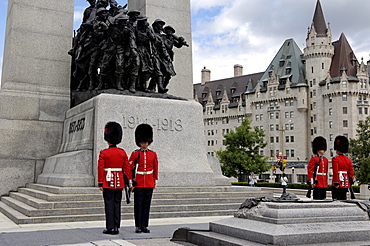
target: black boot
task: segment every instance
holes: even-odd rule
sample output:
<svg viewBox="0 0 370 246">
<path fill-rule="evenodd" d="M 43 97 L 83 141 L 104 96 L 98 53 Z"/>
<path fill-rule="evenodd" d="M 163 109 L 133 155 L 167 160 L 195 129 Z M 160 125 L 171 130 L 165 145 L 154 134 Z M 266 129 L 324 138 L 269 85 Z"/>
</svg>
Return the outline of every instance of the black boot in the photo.
<svg viewBox="0 0 370 246">
<path fill-rule="evenodd" d="M 96 90 L 100 90 L 106 88 L 106 86 L 107 76 L 105 75 L 100 75 L 100 81 L 98 87 L 97 86 Z"/>
<path fill-rule="evenodd" d="M 156 79 L 158 78 L 154 78 L 152 77 L 149 83 L 149 85 L 146 91 L 147 92 L 151 93 L 155 92 L 156 86 Z"/>
<path fill-rule="evenodd" d="M 158 76 L 157 78 L 158 92 L 159 93 L 161 93 L 162 94 L 167 92 L 169 90 L 163 87 L 163 78 L 162 76 Z"/>
<path fill-rule="evenodd" d="M 135 87 L 137 76 L 133 75 L 132 75 L 130 76 L 129 77 L 128 86 L 128 90 L 132 93 L 136 93 Z"/>
<path fill-rule="evenodd" d="M 88 90 L 94 90 L 96 86 L 98 80 L 95 74 L 90 74 L 89 77 L 90 77 L 89 86 Z"/>
<path fill-rule="evenodd" d="M 115 226 L 112 232 L 113 236 L 114 235 L 120 234 L 119 233 L 118 227 Z"/>
<path fill-rule="evenodd" d="M 124 90 L 122 86 L 122 74 L 116 74 L 116 84 L 117 90 L 119 90 L 123 91 Z"/>
</svg>

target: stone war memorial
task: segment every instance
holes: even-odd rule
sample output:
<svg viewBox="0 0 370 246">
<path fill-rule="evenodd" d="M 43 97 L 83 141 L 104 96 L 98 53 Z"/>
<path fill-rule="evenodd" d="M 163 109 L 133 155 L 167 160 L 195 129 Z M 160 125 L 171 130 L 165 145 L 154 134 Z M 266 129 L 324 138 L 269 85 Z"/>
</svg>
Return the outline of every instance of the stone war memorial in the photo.
<svg viewBox="0 0 370 246">
<path fill-rule="evenodd" d="M 116 56 L 100 46 L 113 47 L 114 43 L 102 44 L 105 37 L 100 37 L 109 32 L 100 25 L 122 21 L 131 26 L 128 30 L 134 29 L 127 13 L 132 9 L 140 13 L 138 23 L 143 23 L 144 28 L 148 28 L 157 18 L 176 29 L 184 45 L 191 40 L 190 13 L 190 0 L 173 3 L 164 1 L 128 1 L 128 9 L 121 5 L 110 6 L 104 1 L 96 1 L 97 6 L 90 15 L 93 21 L 86 20 L 77 31 L 77 35 L 83 36 L 76 43 L 72 41 L 74 1 L 38 1 L 9 1 L 4 54 L 4 62 L 0 95 L 1 145 L 0 165 L 2 170 L 1 177 L 2 181 L 1 194 L 5 194 L 30 182 L 63 186 L 95 186 L 98 152 L 106 147 L 102 132 L 107 121 L 118 121 L 123 127 L 123 141 L 120 146 L 129 154 L 137 148 L 134 139 L 134 129 L 138 124 L 147 123 L 153 126 L 155 138 L 152 147 L 160 156 L 161 168 L 160 186 L 214 186 L 214 173 L 208 163 L 204 146 L 202 123 L 202 107 L 192 100 L 192 56 L 190 47 L 175 48 L 173 57 L 176 74 L 163 89 L 163 76 L 150 76 L 145 72 L 141 63 L 136 72 L 146 88 L 141 89 L 137 84 L 135 93 L 129 91 L 122 77 L 129 77 L 134 73 L 117 73 Z M 150 41 L 151 57 L 155 51 L 154 41 Z M 113 32 L 107 39 L 111 40 L 118 35 Z M 120 86 L 115 82 L 120 75 Z M 81 59 L 76 61 L 77 52 Z M 144 48 L 136 48 L 139 53 Z M 125 81 L 131 84 L 130 77 Z M 115 10 L 116 14 L 108 15 Z M 94 86 L 89 88 L 91 82 Z"/>
<path fill-rule="evenodd" d="M 123 129 L 123 141 L 117 146 L 126 150 L 128 154 L 138 148 L 135 143 L 135 127 L 142 123 L 150 124 L 153 128 L 153 143 L 150 147 L 159 155 L 159 174 L 158 187 L 155 192 L 158 199 L 184 197 L 166 209 L 160 204 L 152 209 L 154 217 L 169 216 L 196 216 L 230 214 L 237 205 L 245 199 L 245 188 L 231 186 L 231 180 L 223 176 L 218 162 L 206 156 L 202 114 L 202 106 L 193 100 L 190 1 L 133 0 L 122 6 L 117 1 L 87 1 L 92 5 L 85 9 L 83 20 L 78 30 L 73 31 L 74 1 L 39 1 L 9 0 L 8 5 L 0 101 L 1 138 L 0 143 L 1 189 L 0 211 L 17 223 L 32 223 L 95 220 L 105 219 L 101 193 L 97 187 L 97 161 L 100 150 L 107 148 L 104 138 L 104 126 L 109 121 L 119 122 Z M 123 207 L 122 218 L 133 218 L 133 204 Z M 190 198 L 202 202 L 202 211 L 195 203 L 191 208 L 192 212 L 184 211 L 190 207 L 185 204 Z M 249 196 L 261 195 L 260 188 L 251 189 Z M 230 191 L 238 195 L 237 201 L 228 197 Z M 224 199 L 226 204 L 220 205 L 217 197 Z M 207 199 L 213 195 L 213 202 Z"/>
</svg>

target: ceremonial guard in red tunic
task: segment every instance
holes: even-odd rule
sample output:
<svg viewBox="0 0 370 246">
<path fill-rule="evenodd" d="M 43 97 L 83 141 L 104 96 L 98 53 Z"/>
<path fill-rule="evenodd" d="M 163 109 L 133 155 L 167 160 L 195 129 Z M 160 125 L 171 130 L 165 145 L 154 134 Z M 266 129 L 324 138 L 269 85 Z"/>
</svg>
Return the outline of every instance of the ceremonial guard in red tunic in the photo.
<svg viewBox="0 0 370 246">
<path fill-rule="evenodd" d="M 158 178 L 158 160 L 157 155 L 155 152 L 148 149 L 153 140 L 153 130 L 151 126 L 147 124 L 140 124 L 135 131 L 135 137 L 136 143 L 140 148 L 140 149 L 133 151 L 130 157 L 129 161 L 131 169 L 133 172 L 132 176 L 133 182 L 134 199 L 135 231 L 137 233 L 149 233 L 150 231 L 148 228 L 150 207 L 153 191 L 156 185 Z"/>
<path fill-rule="evenodd" d="M 122 191 L 125 187 L 124 176 L 125 174 L 128 181 L 131 179 L 130 167 L 128 161 L 128 157 L 126 153 L 123 149 L 117 147 L 116 145 L 120 143 L 122 138 L 122 129 L 120 124 L 116 122 L 108 122 L 105 127 L 104 132 L 104 140 L 106 140 L 110 148 L 105 149 L 100 152 L 98 163 L 98 185 L 103 193 L 105 207 L 106 223 L 106 230 L 103 231 L 104 234 L 119 234 L 118 228 L 120 228 L 121 214 L 121 209 Z"/>
<path fill-rule="evenodd" d="M 353 183 L 354 177 L 354 171 L 352 163 L 350 159 L 343 154 L 348 152 L 348 148 L 349 144 L 348 139 L 344 136 L 336 136 L 334 144 L 334 150 L 336 150 L 337 155 L 332 158 L 332 163 L 333 175 L 332 182 L 333 188 L 332 193 L 333 199 L 342 200 L 347 200 L 347 194 L 348 188 L 350 188 Z"/>
<path fill-rule="evenodd" d="M 326 199 L 326 193 L 328 186 L 328 159 L 324 155 L 325 151 L 327 150 L 327 146 L 326 139 L 320 136 L 318 136 L 313 140 L 312 145 L 312 151 L 315 156 L 311 158 L 308 164 L 307 171 L 308 169 L 308 184 L 312 186 L 313 192 L 313 199 Z"/>
</svg>

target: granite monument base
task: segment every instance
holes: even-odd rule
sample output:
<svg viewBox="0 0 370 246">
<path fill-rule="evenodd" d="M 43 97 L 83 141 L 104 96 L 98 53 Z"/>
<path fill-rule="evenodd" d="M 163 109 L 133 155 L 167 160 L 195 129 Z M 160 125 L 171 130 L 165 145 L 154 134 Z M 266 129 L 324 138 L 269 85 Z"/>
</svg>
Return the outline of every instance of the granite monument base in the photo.
<svg viewBox="0 0 370 246">
<path fill-rule="evenodd" d="M 207 161 L 202 112 L 202 105 L 193 101 L 189 101 L 107 94 L 103 93 L 74 107 L 67 111 L 64 125 L 62 143 L 60 149 L 60 154 L 49 158 L 45 163 L 43 173 L 39 176 L 38 183 L 65 186 L 90 186 L 92 176 L 95 180 L 94 184 L 97 185 L 97 162 L 100 150 L 107 148 L 107 144 L 104 140 L 104 126 L 109 121 L 115 121 L 121 124 L 123 129 L 123 138 L 118 147 L 123 148 L 128 154 L 137 149 L 134 132 L 137 126 L 142 123 L 150 124 L 153 128 L 154 141 L 149 148 L 157 152 L 159 160 L 159 175 L 158 186 L 215 186 L 215 175 Z M 76 176 L 71 176 L 72 172 Z"/>
<path fill-rule="evenodd" d="M 247 245 L 246 242 L 274 245 L 317 245 L 321 243 L 327 243 L 361 241 L 365 241 L 370 240 L 370 222 L 368 213 L 355 204 L 336 201 L 326 201 L 322 202 L 261 202 L 256 206 L 249 209 L 241 209 L 234 215 L 240 217 L 232 217 L 209 223 L 209 232 L 189 232 L 188 241 L 197 245 L 217 245 L 213 242 L 231 242 L 224 245 Z"/>
</svg>

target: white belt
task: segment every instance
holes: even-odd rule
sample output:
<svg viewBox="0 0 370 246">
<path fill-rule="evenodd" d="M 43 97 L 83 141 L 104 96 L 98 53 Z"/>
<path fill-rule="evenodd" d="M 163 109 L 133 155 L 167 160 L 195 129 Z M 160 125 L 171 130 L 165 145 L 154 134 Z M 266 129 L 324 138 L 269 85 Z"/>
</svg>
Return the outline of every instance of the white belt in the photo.
<svg viewBox="0 0 370 246">
<path fill-rule="evenodd" d="M 316 173 L 316 175 L 325 175 L 326 176 L 328 174 L 324 173 Z"/>
<path fill-rule="evenodd" d="M 107 172 L 112 171 L 122 171 L 122 168 L 105 168 L 104 171 L 109 171 Z"/>
<path fill-rule="evenodd" d="M 137 174 L 145 175 L 150 174 L 154 173 L 153 172 L 153 170 L 145 172 L 137 171 Z"/>
<path fill-rule="evenodd" d="M 106 180 L 107 182 L 111 181 L 112 177 L 111 172 L 116 171 L 122 171 L 122 168 L 105 168 L 104 171 L 107 171 Z"/>
</svg>

